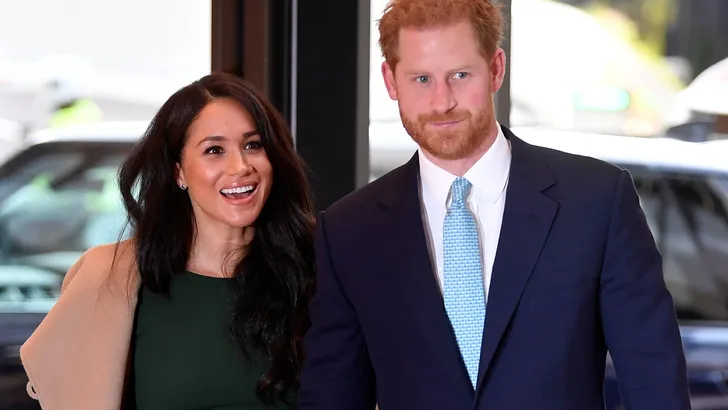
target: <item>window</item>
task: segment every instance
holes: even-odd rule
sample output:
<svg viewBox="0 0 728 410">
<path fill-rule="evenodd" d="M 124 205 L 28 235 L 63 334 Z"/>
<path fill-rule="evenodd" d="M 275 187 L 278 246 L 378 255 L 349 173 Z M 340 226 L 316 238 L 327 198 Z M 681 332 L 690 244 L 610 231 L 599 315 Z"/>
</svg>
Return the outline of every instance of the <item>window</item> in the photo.
<svg viewBox="0 0 728 410">
<path fill-rule="evenodd" d="M 50 126 L 60 126 L 70 122 L 93 122 L 101 120 L 149 120 L 163 101 L 177 89 L 210 71 L 211 37 L 211 2 L 196 0 L 160 0 L 151 2 L 140 0 L 107 3 L 90 0 L 38 1 L 28 2 L 3 2 L 0 6 L 0 122 L 15 123 L 20 127 L 0 126 L 0 132 L 12 133 L 16 139 L 28 132 Z"/>
<path fill-rule="evenodd" d="M 42 144 L 27 150 L 0 169 L 3 177 L 0 181 L 0 264 L 16 264 L 49 269 L 59 274 L 65 273 L 80 255 L 90 247 L 116 241 L 125 222 L 125 214 L 117 186 L 118 169 L 132 145 L 130 141 L 126 143 L 103 143 L 59 142 Z"/>
<path fill-rule="evenodd" d="M 85 250 L 93 246 L 117 240 L 125 218 L 116 183 L 118 167 L 137 136 L 107 143 L 72 141 L 34 144 L 36 132 L 57 131 L 81 123 L 101 126 L 111 120 L 118 124 L 149 121 L 161 104 L 176 90 L 210 71 L 211 51 L 211 5 L 210 1 L 190 0 L 131 1 L 106 3 L 89 0 L 3 2 L 0 6 L 0 312 L 36 310 L 42 312 L 57 295 L 63 275 Z M 0 387 L 0 397 L 9 394 Z"/>
</svg>

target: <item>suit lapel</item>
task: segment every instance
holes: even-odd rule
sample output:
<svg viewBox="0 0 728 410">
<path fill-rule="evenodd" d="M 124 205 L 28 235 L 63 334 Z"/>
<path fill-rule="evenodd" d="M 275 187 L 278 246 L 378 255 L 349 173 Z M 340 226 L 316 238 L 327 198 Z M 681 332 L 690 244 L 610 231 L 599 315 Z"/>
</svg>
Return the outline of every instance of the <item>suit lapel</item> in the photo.
<svg viewBox="0 0 728 410">
<path fill-rule="evenodd" d="M 486 311 L 486 319 L 476 394 L 480 392 L 490 364 L 534 268 L 558 210 L 558 204 L 543 192 L 556 182 L 548 167 L 539 156 L 532 153 L 533 148 L 513 135 L 508 129 L 504 127 L 504 133 L 511 143 L 512 160 L 500 237 L 495 259 Z"/>
<path fill-rule="evenodd" d="M 392 272 L 392 276 L 402 298 L 402 302 L 411 313 L 423 337 L 423 343 L 429 343 L 432 351 L 438 352 L 436 359 L 441 361 L 442 369 L 452 373 L 451 377 L 462 379 L 463 383 L 468 383 L 468 376 L 450 323 L 445 309 L 443 298 L 436 277 L 425 233 L 419 191 L 419 166 L 417 154 L 395 174 L 389 195 L 384 196 L 381 202 L 384 232 L 380 241 L 383 262 L 388 264 L 387 270 Z"/>
</svg>

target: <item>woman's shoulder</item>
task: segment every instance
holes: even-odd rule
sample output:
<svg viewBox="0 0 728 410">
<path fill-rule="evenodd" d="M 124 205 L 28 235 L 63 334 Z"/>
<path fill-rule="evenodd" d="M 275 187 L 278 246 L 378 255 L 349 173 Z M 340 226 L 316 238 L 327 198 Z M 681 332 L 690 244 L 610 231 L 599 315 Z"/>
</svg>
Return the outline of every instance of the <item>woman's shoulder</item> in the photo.
<svg viewBox="0 0 728 410">
<path fill-rule="evenodd" d="M 89 274 L 115 277 L 121 274 L 126 274 L 135 266 L 135 247 L 132 239 L 109 244 L 99 245 L 88 249 L 82 255 L 68 271 L 64 278 L 61 291 L 62 293 L 80 272 L 88 272 Z"/>
<path fill-rule="evenodd" d="M 133 263 L 135 256 L 135 247 L 133 239 L 129 239 L 122 241 L 108 244 L 100 245 L 90 248 L 82 255 L 79 261 L 107 262 L 110 264 L 111 262 L 120 263 Z"/>
</svg>

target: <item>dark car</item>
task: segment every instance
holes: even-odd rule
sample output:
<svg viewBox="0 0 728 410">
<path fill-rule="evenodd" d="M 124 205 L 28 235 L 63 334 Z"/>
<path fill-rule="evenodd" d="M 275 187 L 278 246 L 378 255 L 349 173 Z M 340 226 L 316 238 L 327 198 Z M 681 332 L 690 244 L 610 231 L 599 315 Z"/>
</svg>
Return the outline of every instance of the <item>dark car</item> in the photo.
<svg viewBox="0 0 728 410">
<path fill-rule="evenodd" d="M 117 173 L 121 162 L 144 131 L 146 123 L 125 122 L 121 123 L 103 123 L 71 128 L 59 131 L 43 131 L 31 137 L 28 146 L 0 165 L 0 410 L 20 410 L 39 409 L 38 403 L 29 397 L 26 391 L 27 378 L 19 358 L 19 348 L 36 328 L 58 297 L 63 277 L 72 264 L 90 247 L 119 240 L 125 222 L 124 213 L 116 183 Z"/>
</svg>

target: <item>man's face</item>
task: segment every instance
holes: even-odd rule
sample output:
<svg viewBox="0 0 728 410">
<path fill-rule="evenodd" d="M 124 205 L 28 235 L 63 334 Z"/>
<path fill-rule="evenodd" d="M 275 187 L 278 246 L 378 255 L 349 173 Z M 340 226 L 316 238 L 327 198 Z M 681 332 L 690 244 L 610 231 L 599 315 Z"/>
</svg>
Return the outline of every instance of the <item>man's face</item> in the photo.
<svg viewBox="0 0 728 410">
<path fill-rule="evenodd" d="M 443 160 L 457 160 L 472 154 L 488 136 L 488 129 L 494 122 L 493 94 L 502 85 L 504 62 L 503 50 L 498 49 L 491 61 L 483 57 L 470 22 L 462 22 L 453 25 L 428 29 L 403 28 L 399 35 L 399 61 L 394 70 L 385 62 L 382 66 L 382 71 L 389 96 L 398 102 L 403 125 L 414 140 L 428 153 Z"/>
</svg>

